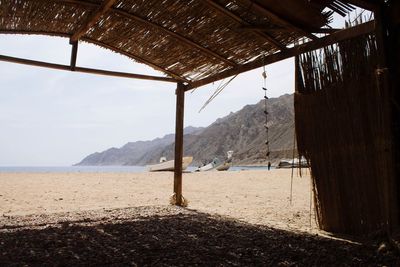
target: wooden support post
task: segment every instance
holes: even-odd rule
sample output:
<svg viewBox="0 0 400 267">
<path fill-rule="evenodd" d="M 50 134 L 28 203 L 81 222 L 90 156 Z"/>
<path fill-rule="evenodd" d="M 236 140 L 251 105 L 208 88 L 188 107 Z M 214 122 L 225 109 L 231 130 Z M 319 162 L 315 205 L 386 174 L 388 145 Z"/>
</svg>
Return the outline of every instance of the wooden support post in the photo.
<svg viewBox="0 0 400 267">
<path fill-rule="evenodd" d="M 398 99 L 400 99 L 398 91 L 398 79 L 396 73 L 398 64 L 396 61 L 399 57 L 397 50 L 396 35 L 395 31 L 396 25 L 389 15 L 396 12 L 395 4 L 397 1 L 384 1 L 374 10 L 374 14 L 376 26 L 375 33 L 378 52 L 378 68 L 376 73 L 377 77 L 377 83 L 379 88 L 380 94 L 385 96 L 385 100 L 389 102 L 390 107 L 386 115 L 390 121 L 392 136 L 391 144 L 393 151 L 391 151 L 393 160 L 389 164 L 388 168 L 393 168 L 396 175 L 383 180 L 384 192 L 387 193 L 381 197 L 384 199 L 385 207 L 382 207 L 385 213 L 387 225 L 387 231 L 389 236 L 398 229 L 400 224 L 399 198 L 400 187 L 399 182 L 400 165 L 398 161 L 400 154 L 398 150 L 400 146 L 398 139 L 400 132 L 400 116 L 398 110 Z M 397 6 L 397 12 L 400 13 L 400 6 Z"/>
<path fill-rule="evenodd" d="M 71 71 L 75 71 L 77 58 L 78 46 L 78 41 L 76 41 L 71 43 L 72 47 L 71 56 L 70 65 Z"/>
<path fill-rule="evenodd" d="M 185 86 L 182 82 L 178 82 L 176 92 L 177 99 L 176 106 L 176 119 L 175 142 L 175 150 L 174 183 L 174 191 L 176 199 L 176 205 L 181 206 L 182 204 L 182 169 L 183 145 L 183 138 L 184 116 L 184 108 Z"/>
</svg>

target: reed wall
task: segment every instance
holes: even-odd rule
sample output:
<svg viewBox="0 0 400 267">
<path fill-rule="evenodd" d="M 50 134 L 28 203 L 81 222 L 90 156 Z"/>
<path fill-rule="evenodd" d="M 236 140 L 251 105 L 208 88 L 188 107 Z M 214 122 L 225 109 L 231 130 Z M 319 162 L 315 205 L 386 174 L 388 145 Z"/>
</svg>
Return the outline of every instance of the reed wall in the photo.
<svg viewBox="0 0 400 267">
<path fill-rule="evenodd" d="M 362 235 L 381 230 L 387 230 L 397 224 L 398 199 L 393 158 L 393 138 L 391 128 L 391 107 L 386 77 L 383 70 L 378 67 L 378 57 L 376 41 L 372 34 L 344 41 L 332 46 L 300 56 L 296 61 L 295 117 L 297 141 L 299 154 L 310 160 L 317 220 L 321 229 L 331 232 Z"/>
</svg>

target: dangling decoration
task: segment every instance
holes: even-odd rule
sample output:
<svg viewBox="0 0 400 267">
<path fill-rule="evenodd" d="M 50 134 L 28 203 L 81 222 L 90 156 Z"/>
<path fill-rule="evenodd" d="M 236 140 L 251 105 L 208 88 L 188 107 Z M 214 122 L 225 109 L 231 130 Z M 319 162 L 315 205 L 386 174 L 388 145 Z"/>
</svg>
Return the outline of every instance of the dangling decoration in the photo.
<svg viewBox="0 0 400 267">
<path fill-rule="evenodd" d="M 265 143 L 266 147 L 266 158 L 268 162 L 268 169 L 269 171 L 271 166 L 270 159 L 270 149 L 269 136 L 268 117 L 267 100 L 268 100 L 267 93 L 266 79 L 267 77 L 265 66 L 264 64 L 263 69 L 262 75 L 263 79 L 263 86 L 262 88 L 264 92 L 264 109 L 265 121 L 264 126 L 266 133 L 266 139 Z"/>
</svg>

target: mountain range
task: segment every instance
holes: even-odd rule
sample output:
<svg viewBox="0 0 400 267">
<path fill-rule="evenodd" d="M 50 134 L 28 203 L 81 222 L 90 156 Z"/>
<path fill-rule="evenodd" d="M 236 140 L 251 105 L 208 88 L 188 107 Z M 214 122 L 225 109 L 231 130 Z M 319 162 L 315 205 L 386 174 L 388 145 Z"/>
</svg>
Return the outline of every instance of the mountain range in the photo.
<svg viewBox="0 0 400 267">
<path fill-rule="evenodd" d="M 226 152 L 230 150 L 234 151 L 233 163 L 238 165 L 261 164 L 266 164 L 266 139 L 264 105 L 264 99 L 255 105 L 247 105 L 240 110 L 218 119 L 207 127 L 185 127 L 184 132 L 184 155 L 189 155 L 194 157 L 193 165 L 199 165 L 218 157 L 222 159 L 226 157 Z M 174 156 L 174 134 L 168 134 L 163 137 L 148 141 L 129 142 L 120 148 L 111 148 L 102 152 L 96 152 L 86 157 L 76 165 L 96 166 L 101 165 L 143 165 L 157 163 L 162 156 L 172 160 Z M 271 161 L 276 163 L 280 158 L 292 158 L 294 137 L 294 119 L 293 96 L 288 94 L 275 98 L 267 99 L 268 115 L 269 141 L 271 153 Z"/>
</svg>

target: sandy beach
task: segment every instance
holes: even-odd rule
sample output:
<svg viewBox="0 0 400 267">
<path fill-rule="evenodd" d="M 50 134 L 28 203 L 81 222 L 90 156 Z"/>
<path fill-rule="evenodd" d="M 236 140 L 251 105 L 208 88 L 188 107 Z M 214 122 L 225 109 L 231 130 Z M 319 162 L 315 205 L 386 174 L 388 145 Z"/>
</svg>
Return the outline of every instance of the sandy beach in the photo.
<svg viewBox="0 0 400 267">
<path fill-rule="evenodd" d="M 270 171 L 253 171 L 185 173 L 183 179 L 183 192 L 189 203 L 189 208 L 180 208 L 169 204 L 173 186 L 173 173 L 0 173 L 0 266 L 6 266 L 383 266 L 398 266 L 400 259 L 381 240 L 361 243 L 329 237 L 318 232 L 310 210 L 310 178 L 308 174 L 300 178 L 295 171 L 293 182 L 293 201 L 290 205 L 291 170 L 274 170 Z"/>
<path fill-rule="evenodd" d="M 167 172 L 157 173 L 0 173 L 0 214 L 8 216 L 107 209 L 146 206 L 167 205 L 172 192 L 173 184 L 173 173 Z M 196 173 L 185 173 L 183 177 L 183 194 L 189 201 L 189 208 L 203 212 L 222 215 L 255 224 L 269 225 L 283 229 L 300 229 L 306 231 L 310 231 L 310 178 L 307 171 L 300 177 L 297 170 L 294 172 L 292 206 L 290 202 L 291 169 L 264 171 L 210 172 Z M 312 227 L 315 228 L 315 223 L 312 218 Z"/>
</svg>

